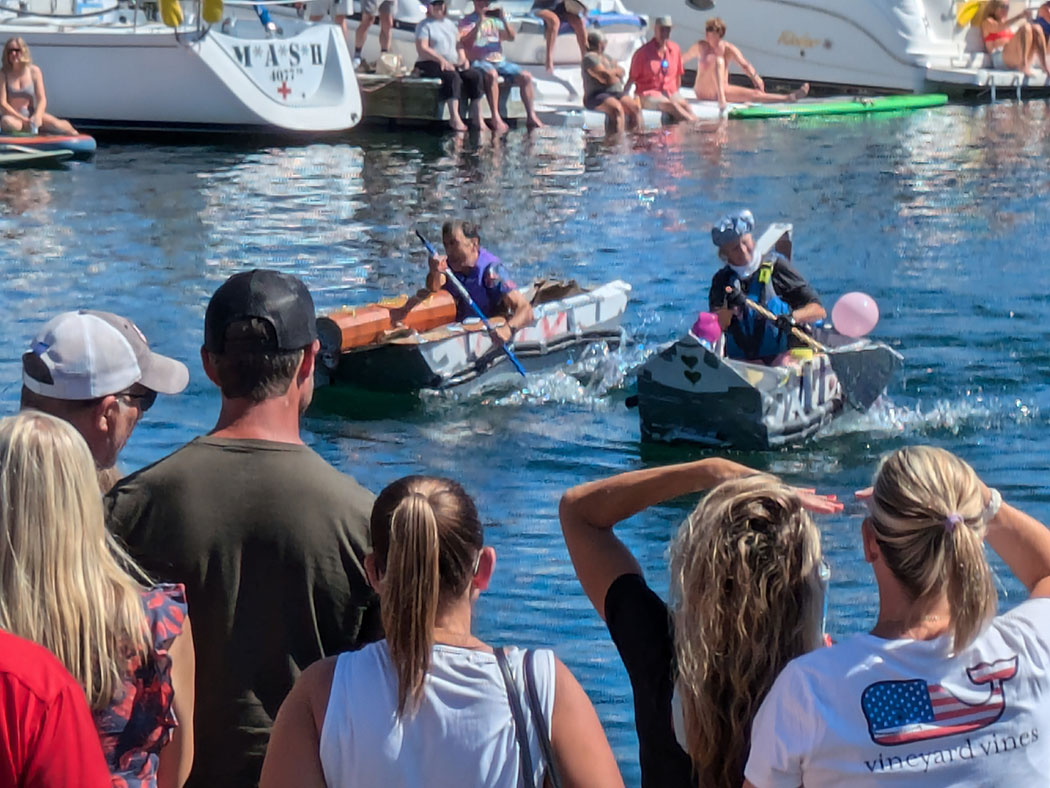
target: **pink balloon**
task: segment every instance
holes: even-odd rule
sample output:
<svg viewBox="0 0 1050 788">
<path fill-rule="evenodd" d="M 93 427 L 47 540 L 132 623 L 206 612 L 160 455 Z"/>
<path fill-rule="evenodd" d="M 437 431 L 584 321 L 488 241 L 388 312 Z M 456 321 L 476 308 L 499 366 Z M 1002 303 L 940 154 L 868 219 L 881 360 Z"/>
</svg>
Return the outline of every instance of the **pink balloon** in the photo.
<svg viewBox="0 0 1050 788">
<path fill-rule="evenodd" d="M 868 295 L 862 292 L 849 292 L 840 297 L 832 309 L 832 322 L 835 328 L 839 333 L 852 338 L 862 337 L 870 332 L 879 321 L 879 311 L 876 302 Z"/>
</svg>

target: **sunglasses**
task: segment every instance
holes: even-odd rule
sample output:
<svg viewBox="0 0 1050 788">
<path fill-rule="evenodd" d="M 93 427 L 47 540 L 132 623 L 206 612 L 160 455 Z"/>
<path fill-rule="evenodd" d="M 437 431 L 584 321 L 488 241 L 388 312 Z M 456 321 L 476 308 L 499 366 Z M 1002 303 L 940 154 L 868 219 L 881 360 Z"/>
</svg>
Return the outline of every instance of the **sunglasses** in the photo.
<svg viewBox="0 0 1050 788">
<path fill-rule="evenodd" d="M 130 401 L 143 414 L 151 408 L 157 399 L 157 392 L 148 388 L 143 392 L 130 392 L 126 391 L 116 395 Z"/>
<path fill-rule="evenodd" d="M 13 54 L 18 54 L 22 52 L 23 51 L 19 48 L 12 48 L 6 51 L 8 55 Z"/>
</svg>

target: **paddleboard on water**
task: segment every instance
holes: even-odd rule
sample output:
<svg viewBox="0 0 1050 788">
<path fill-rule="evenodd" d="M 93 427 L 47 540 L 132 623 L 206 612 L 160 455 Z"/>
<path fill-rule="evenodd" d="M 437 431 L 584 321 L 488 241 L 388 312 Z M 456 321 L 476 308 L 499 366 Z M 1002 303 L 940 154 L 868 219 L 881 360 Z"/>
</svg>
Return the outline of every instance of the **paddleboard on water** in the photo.
<svg viewBox="0 0 1050 788">
<path fill-rule="evenodd" d="M 0 167 L 47 166 L 70 159 L 74 155 L 72 151 L 66 150 L 36 150 L 16 145 L 0 145 Z"/>
<path fill-rule="evenodd" d="M 0 146 L 11 145 L 42 151 L 68 151 L 76 158 L 89 158 L 96 150 L 96 142 L 94 138 L 86 134 L 70 135 L 25 135 L 12 134 L 8 135 L 0 135 Z"/>
<path fill-rule="evenodd" d="M 807 100 L 791 103 L 759 105 L 729 109 L 729 117 L 736 119 L 759 119 L 804 116 L 859 114 L 907 110 L 943 106 L 949 101 L 946 94 L 910 94 L 889 96 L 841 98 L 826 100 Z"/>
</svg>

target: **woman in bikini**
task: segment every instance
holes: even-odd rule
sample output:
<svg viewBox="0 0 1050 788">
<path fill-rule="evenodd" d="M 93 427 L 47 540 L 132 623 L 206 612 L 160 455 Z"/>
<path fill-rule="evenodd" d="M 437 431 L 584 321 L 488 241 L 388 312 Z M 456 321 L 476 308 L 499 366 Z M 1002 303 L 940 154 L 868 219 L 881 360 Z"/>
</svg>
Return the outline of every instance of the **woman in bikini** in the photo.
<svg viewBox="0 0 1050 788">
<path fill-rule="evenodd" d="M 0 128 L 4 133 L 20 132 L 74 135 L 78 133 L 71 124 L 46 112 L 47 101 L 41 69 L 32 63 L 28 46 L 21 37 L 13 37 L 6 42 L 3 49 L 0 86 Z"/>
<path fill-rule="evenodd" d="M 990 55 L 994 69 L 1009 69 L 1021 71 L 1027 76 L 1032 76 L 1032 63 L 1037 56 L 1042 62 L 1044 71 L 1050 76 L 1050 62 L 1047 55 L 1047 41 L 1041 27 L 1027 21 L 1027 12 L 1023 12 L 1013 17 L 1008 17 L 1008 4 L 1002 0 L 990 0 L 984 10 L 984 18 L 980 25 L 985 48 Z M 1011 29 L 1012 24 L 1022 19 L 1026 20 L 1015 30 Z"/>
</svg>

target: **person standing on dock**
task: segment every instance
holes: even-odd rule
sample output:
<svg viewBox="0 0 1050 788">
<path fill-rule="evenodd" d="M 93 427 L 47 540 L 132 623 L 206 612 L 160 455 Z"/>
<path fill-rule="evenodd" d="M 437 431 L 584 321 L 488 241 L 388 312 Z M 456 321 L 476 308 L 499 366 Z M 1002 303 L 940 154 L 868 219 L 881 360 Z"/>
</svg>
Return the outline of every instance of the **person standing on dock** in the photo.
<svg viewBox="0 0 1050 788">
<path fill-rule="evenodd" d="M 469 113 L 472 127 L 481 128 L 479 99 L 483 96 L 482 82 L 484 78 L 480 71 L 471 67 L 459 37 L 459 32 L 455 23 L 447 19 L 446 0 L 429 0 L 426 18 L 416 26 L 416 45 L 418 56 L 416 67 L 422 77 L 441 79 L 439 100 L 446 103 L 449 114 L 449 125 L 455 131 L 466 131 L 467 127 L 460 116 L 460 99 L 469 100 Z"/>
<path fill-rule="evenodd" d="M 671 40 L 672 20 L 668 14 L 655 18 L 653 26 L 653 38 L 634 53 L 631 62 L 627 90 L 633 85 L 643 109 L 656 109 L 678 121 L 698 121 L 687 101 L 679 93 L 682 76 L 684 72 L 680 48 Z"/>
<path fill-rule="evenodd" d="M 491 108 L 491 125 L 494 131 L 505 131 L 508 127 L 501 117 L 499 111 L 499 79 L 503 78 L 513 85 L 518 86 L 526 112 L 528 129 L 544 126 L 535 112 L 533 80 L 532 75 L 516 64 L 507 60 L 502 51 L 502 41 L 516 39 L 516 33 L 507 21 L 502 8 L 491 8 L 491 0 L 473 0 L 474 12 L 465 16 L 459 23 L 459 34 L 472 67 L 482 72 L 485 79 L 485 88 Z"/>
<path fill-rule="evenodd" d="M 380 30 L 379 41 L 381 54 L 387 52 L 391 46 L 394 18 L 397 11 L 397 0 L 363 0 L 361 6 L 361 18 L 355 33 L 355 42 L 353 64 L 355 68 L 360 67 L 362 60 L 362 50 L 366 41 L 368 31 L 378 14 L 380 22 Z M 340 0 L 341 3 L 348 0 Z"/>
<path fill-rule="evenodd" d="M 754 67 L 743 55 L 739 48 L 724 39 L 726 31 L 725 23 L 718 17 L 707 19 L 705 26 L 705 38 L 692 46 L 683 57 L 683 62 L 688 62 L 695 58 L 698 62 L 694 90 L 698 99 L 718 102 L 720 109 L 724 110 L 730 102 L 746 102 L 773 103 L 798 100 L 809 94 L 809 83 L 805 83 L 796 91 L 785 95 L 766 92 L 764 82 Z M 735 61 L 752 82 L 753 88 L 729 84 L 728 67 Z"/>
<path fill-rule="evenodd" d="M 121 482 L 105 499 L 108 526 L 152 577 L 184 584 L 197 647 L 195 757 L 188 788 L 256 786 L 276 712 L 302 670 L 314 661 L 379 639 L 382 635 L 377 599 L 365 576 L 364 558 L 372 549 L 367 525 L 374 497 L 351 477 L 337 471 L 303 443 L 299 420 L 313 398 L 315 361 L 319 348 L 312 297 L 298 278 L 273 271 L 257 270 L 234 274 L 216 291 L 207 307 L 201 358 L 205 372 L 221 391 L 221 409 L 214 430 Z"/>
<path fill-rule="evenodd" d="M 507 274 L 504 264 L 480 244 L 480 227 L 475 223 L 458 219 L 445 222 L 442 229 L 442 238 L 447 256 L 433 256 L 429 258 L 429 271 L 425 286 L 430 292 L 449 291 L 456 300 L 458 322 L 475 315 L 470 305 L 462 301 L 455 289 L 446 282 L 447 275 L 453 275 L 463 284 L 472 299 L 487 317 L 509 315 L 504 323 L 494 327 L 495 338 L 502 342 L 510 342 L 515 331 L 532 323 L 534 318 L 531 305 Z"/>
<path fill-rule="evenodd" d="M 719 323 L 726 335 L 726 355 L 730 358 L 776 364 L 790 346 L 792 328 L 821 320 L 827 315 L 817 294 L 785 256 L 776 252 L 763 256 L 756 254 L 753 235 L 754 218 L 750 211 L 745 210 L 722 217 L 712 229 L 712 239 L 724 264 L 713 277 L 709 294 L 709 309 L 718 316 Z M 768 321 L 746 305 L 748 300 L 758 303 L 777 316 L 776 323 Z"/>
<path fill-rule="evenodd" d="M 115 465 L 119 455 L 138 422 L 154 403 L 158 393 L 176 394 L 184 390 L 189 380 L 189 371 L 180 361 L 152 352 L 142 331 L 131 320 L 109 312 L 83 310 L 58 314 L 39 331 L 22 357 L 21 409 L 35 409 L 64 420 L 73 425 L 86 441 L 95 462 L 101 489 L 106 493 L 121 476 Z"/>
</svg>

